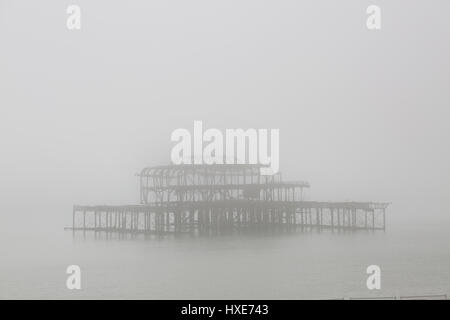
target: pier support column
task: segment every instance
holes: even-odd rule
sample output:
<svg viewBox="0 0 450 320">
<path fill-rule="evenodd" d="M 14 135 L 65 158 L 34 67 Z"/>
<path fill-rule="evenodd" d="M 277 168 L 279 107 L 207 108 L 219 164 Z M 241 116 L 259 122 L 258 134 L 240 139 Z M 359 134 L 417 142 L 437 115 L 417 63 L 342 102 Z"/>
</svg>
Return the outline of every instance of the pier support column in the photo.
<svg viewBox="0 0 450 320">
<path fill-rule="evenodd" d="M 365 219 L 364 221 L 365 225 L 365 229 L 369 228 L 368 227 L 368 215 L 367 210 L 364 210 Z"/>
<path fill-rule="evenodd" d="M 341 226 L 341 221 L 340 210 L 338 207 L 337 212 L 337 217 L 338 222 L 337 224 L 339 229 Z"/>
<path fill-rule="evenodd" d="M 75 216 L 76 212 L 75 208 L 73 208 L 72 223 L 72 230 L 75 231 Z"/>
<path fill-rule="evenodd" d="M 332 208 L 330 208 L 331 225 L 332 230 L 334 230 L 334 209 Z"/>
<path fill-rule="evenodd" d="M 372 229 L 375 230 L 375 210 L 372 210 Z"/>
</svg>

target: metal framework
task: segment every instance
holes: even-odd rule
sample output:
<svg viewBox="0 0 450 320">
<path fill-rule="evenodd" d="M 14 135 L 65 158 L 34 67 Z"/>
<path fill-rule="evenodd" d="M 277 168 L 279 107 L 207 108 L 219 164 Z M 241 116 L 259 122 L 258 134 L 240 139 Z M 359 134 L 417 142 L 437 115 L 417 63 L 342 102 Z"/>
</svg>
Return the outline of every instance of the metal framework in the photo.
<svg viewBox="0 0 450 320">
<path fill-rule="evenodd" d="M 283 181 L 281 174 L 266 176 L 260 174 L 261 165 L 235 164 L 214 165 L 175 165 L 151 167 L 144 168 L 138 175 L 140 183 L 140 204 L 119 206 L 74 206 L 72 230 L 138 233 L 178 233 L 182 232 L 215 233 L 239 229 L 292 230 L 298 228 L 319 229 L 328 228 L 335 230 L 385 230 L 385 213 L 388 203 L 361 202 L 332 202 L 304 201 L 303 196 L 304 189 L 310 187 L 308 182 L 300 181 Z"/>
<path fill-rule="evenodd" d="M 276 201 L 301 201 L 303 196 L 303 188 L 309 188 L 309 183 L 303 181 L 293 182 L 282 182 L 281 173 L 269 176 L 264 176 L 260 174 L 261 165 L 231 164 L 221 165 L 178 165 L 151 167 L 144 168 L 139 175 L 140 179 L 140 194 L 141 204 L 190 201 L 249 200 Z"/>
</svg>

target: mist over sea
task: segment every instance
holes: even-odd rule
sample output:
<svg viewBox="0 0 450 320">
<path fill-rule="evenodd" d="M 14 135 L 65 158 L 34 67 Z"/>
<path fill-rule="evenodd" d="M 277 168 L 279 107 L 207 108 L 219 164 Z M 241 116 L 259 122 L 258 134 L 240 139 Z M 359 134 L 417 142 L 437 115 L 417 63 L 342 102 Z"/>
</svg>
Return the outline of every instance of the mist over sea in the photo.
<svg viewBox="0 0 450 320">
<path fill-rule="evenodd" d="M 450 294 L 450 223 L 447 219 L 440 222 L 414 221 L 409 222 L 397 221 L 390 219 L 387 231 L 367 231 L 347 232 L 315 231 L 268 235 L 246 234 L 203 237 L 184 235 L 159 238 L 141 236 L 119 240 L 116 235 L 106 241 L 105 234 L 87 232 L 85 238 L 80 231 L 73 237 L 72 231 L 64 231 L 62 227 L 36 230 L 31 228 L 0 233 L 0 298 L 61 299 L 105 299 L 109 298 L 140 299 L 330 299 L 334 298 L 442 294 Z M 82 273 L 82 290 L 68 290 L 66 286 L 66 267 L 72 264 L 80 265 Z M 372 264 L 379 265 L 382 273 L 381 290 L 368 290 L 366 286 L 366 267 Z"/>
<path fill-rule="evenodd" d="M 76 0 L 81 10 L 81 30 L 67 30 L 67 1 L 0 0 L 0 299 L 29 298 L 221 299 L 326 299 L 350 297 L 450 294 L 450 25 L 448 0 L 347 1 L 249 0 L 96 1 Z M 386 209 L 386 232 L 299 232 L 287 234 L 238 234 L 213 237 L 169 236 L 163 238 L 105 239 L 105 235 L 84 234 L 63 230 L 71 225 L 73 205 L 129 205 L 141 203 L 137 174 L 145 167 L 171 164 L 172 132 L 181 128 L 192 132 L 195 121 L 202 121 L 205 129 L 279 129 L 279 165 L 284 181 L 307 181 L 311 187 L 305 190 L 304 201 L 367 201 L 393 203 Z M 82 290 L 66 289 L 66 268 L 70 265 L 80 265 Z M 367 6 L 380 1 L 381 30 L 367 30 Z M 377 264 L 381 269 L 381 290 L 368 291 L 366 267 Z"/>
</svg>

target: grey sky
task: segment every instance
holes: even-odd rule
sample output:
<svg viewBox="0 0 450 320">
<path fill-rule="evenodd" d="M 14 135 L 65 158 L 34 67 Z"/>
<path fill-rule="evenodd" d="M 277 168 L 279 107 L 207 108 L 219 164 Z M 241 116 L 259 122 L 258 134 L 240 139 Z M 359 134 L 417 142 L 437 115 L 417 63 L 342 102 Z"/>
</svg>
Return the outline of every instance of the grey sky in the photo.
<svg viewBox="0 0 450 320">
<path fill-rule="evenodd" d="M 437 217 L 448 217 L 450 189 L 449 112 L 450 100 L 450 1 L 377 1 L 285 1 L 197 1 L 45 1 L 0 0 L 0 185 L 2 214 L 16 211 L 31 216 L 30 208 L 68 220 L 72 203 L 128 203 L 138 201 L 136 173 L 144 166 L 169 163 L 170 157 L 170 133 L 181 126 L 192 130 L 193 120 L 202 120 L 206 128 L 280 128 L 280 163 L 284 178 L 308 180 L 313 185 L 308 195 L 313 199 L 392 201 L 397 209 L 393 213 L 421 213 L 429 202 L 432 208 L 427 214 Z M 66 6 L 77 3 L 82 8 L 82 31 L 66 30 Z M 367 31 L 365 10 L 372 3 L 382 8 L 382 31 Z"/>
</svg>

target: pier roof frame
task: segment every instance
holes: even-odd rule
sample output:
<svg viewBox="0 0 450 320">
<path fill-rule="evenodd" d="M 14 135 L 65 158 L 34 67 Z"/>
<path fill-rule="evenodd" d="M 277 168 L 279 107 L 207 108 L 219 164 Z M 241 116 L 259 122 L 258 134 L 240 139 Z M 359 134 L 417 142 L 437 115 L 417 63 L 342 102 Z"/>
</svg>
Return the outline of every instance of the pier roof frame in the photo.
<svg viewBox="0 0 450 320">
<path fill-rule="evenodd" d="M 172 176 L 176 176 L 180 174 L 187 173 L 197 173 L 212 174 L 216 173 L 225 174 L 233 174 L 235 175 L 244 172 L 247 174 L 260 175 L 260 168 L 264 168 L 269 167 L 268 165 L 256 164 L 181 164 L 177 165 L 166 165 L 147 167 L 143 168 L 139 174 L 136 174 L 141 177 L 149 177 Z M 279 173 L 275 174 L 279 176 Z"/>
</svg>

